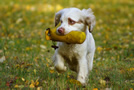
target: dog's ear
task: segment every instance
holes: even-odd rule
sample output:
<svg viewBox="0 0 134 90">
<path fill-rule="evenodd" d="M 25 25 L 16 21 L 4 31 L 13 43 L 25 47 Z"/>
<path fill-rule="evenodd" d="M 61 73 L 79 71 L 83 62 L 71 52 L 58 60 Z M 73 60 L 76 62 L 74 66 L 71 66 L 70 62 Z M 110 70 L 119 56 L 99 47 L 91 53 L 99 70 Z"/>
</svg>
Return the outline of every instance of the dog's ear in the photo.
<svg viewBox="0 0 134 90">
<path fill-rule="evenodd" d="M 59 24 L 61 16 L 67 9 L 63 9 L 61 10 L 55 14 L 55 27 Z"/>
<path fill-rule="evenodd" d="M 94 27 L 96 22 L 95 21 L 95 16 L 94 16 L 92 11 L 90 7 L 89 9 L 83 9 L 82 11 L 84 15 L 85 19 L 85 24 L 89 26 L 89 32 L 92 32 L 93 28 Z"/>
</svg>

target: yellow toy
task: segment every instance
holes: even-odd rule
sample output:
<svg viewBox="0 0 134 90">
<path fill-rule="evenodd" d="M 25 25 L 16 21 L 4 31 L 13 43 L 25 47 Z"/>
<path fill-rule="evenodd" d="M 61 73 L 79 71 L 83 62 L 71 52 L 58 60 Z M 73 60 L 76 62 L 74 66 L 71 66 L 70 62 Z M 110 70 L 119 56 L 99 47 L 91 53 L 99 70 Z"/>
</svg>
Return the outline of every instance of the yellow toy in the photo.
<svg viewBox="0 0 134 90">
<path fill-rule="evenodd" d="M 85 33 L 80 31 L 72 31 L 69 33 L 65 35 L 59 35 L 57 34 L 55 28 L 54 30 L 50 30 L 50 28 L 46 29 L 45 33 L 46 37 L 45 35 L 46 40 L 50 40 L 55 41 L 64 42 L 72 44 L 81 44 L 85 41 L 86 37 Z"/>
</svg>

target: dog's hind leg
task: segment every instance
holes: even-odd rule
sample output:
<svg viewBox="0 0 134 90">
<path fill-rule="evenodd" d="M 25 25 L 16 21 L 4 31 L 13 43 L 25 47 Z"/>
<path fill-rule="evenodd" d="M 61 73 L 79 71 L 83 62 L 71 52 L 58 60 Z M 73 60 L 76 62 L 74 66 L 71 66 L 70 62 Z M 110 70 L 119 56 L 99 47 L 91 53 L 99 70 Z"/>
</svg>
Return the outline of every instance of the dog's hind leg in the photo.
<svg viewBox="0 0 134 90">
<path fill-rule="evenodd" d="M 55 53 L 54 57 L 53 55 L 53 60 L 55 68 L 59 73 L 65 72 L 66 70 L 66 66 L 64 64 L 64 59 L 59 53 Z"/>
</svg>

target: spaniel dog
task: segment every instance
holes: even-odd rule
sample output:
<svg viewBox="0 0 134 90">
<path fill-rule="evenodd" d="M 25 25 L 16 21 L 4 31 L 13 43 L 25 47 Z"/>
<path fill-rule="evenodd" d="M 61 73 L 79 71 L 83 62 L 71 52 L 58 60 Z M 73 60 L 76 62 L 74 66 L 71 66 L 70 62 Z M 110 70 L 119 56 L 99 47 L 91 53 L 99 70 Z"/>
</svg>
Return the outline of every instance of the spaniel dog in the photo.
<svg viewBox="0 0 134 90">
<path fill-rule="evenodd" d="M 95 42 L 91 32 L 92 32 L 93 28 L 95 25 L 95 17 L 93 14 L 92 10 L 89 8 L 90 9 L 85 9 L 81 10 L 77 8 L 65 8 L 56 13 L 55 18 L 55 25 L 56 27 L 59 23 L 60 21 L 61 25 L 57 28 L 56 33 L 61 35 L 65 35 L 72 31 L 81 31 L 85 33 L 86 34 L 86 38 L 84 42 L 81 44 L 71 44 L 63 42 L 58 42 L 57 44 L 59 48 L 58 49 L 57 48 L 53 57 L 53 60 L 55 68 L 58 72 L 63 72 L 67 70 L 67 67 L 65 66 L 65 62 L 68 64 L 69 68 L 77 73 L 77 80 L 81 82 L 83 86 L 84 84 L 85 86 L 88 76 L 89 73 L 92 69 L 93 65 L 93 61 L 95 50 Z"/>
</svg>

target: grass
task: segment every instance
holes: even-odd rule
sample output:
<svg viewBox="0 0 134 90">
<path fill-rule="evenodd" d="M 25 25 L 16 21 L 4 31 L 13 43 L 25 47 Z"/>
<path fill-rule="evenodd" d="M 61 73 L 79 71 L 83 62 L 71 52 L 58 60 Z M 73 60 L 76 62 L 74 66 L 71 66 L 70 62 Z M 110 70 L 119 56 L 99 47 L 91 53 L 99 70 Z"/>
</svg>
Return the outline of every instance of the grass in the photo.
<svg viewBox="0 0 134 90">
<path fill-rule="evenodd" d="M 20 89 L 31 89 L 29 88 L 38 89 L 68 89 L 66 90 L 73 89 L 83 89 L 79 82 L 75 80 L 76 74 L 68 69 L 64 74 L 60 74 L 55 71 L 52 63 L 51 58 L 54 52 L 55 51 L 51 48 L 52 42 L 50 41 L 46 41 L 44 34 L 45 29 L 49 27 L 54 27 L 54 13 L 59 10 L 63 8 L 70 7 L 77 7 L 81 9 L 84 8 L 92 8 L 96 17 L 96 25 L 94 29 L 93 33 L 96 43 L 96 51 L 94 61 L 94 66 L 92 71 L 90 74 L 88 83 L 85 89 L 93 90 L 101 89 L 105 89 L 107 88 L 115 90 L 124 90 L 134 89 L 134 28 L 133 30 L 134 24 L 134 9 L 133 11 L 134 6 L 134 2 L 131 0 L 108 0 L 110 1 L 104 0 L 95 0 L 97 1 L 91 0 L 92 1 L 87 0 L 83 1 L 79 0 L 76 1 L 72 0 L 63 0 L 65 1 L 57 0 L 59 1 L 47 0 L 44 1 L 42 0 L 35 1 L 31 0 L 15 0 L 13 1 L 5 0 L 0 2 L 0 61 L 1 61 L 3 57 L 7 58 L 2 62 L 0 62 L 0 86 L 1 89 L 11 89 L 15 88 Z"/>
</svg>

